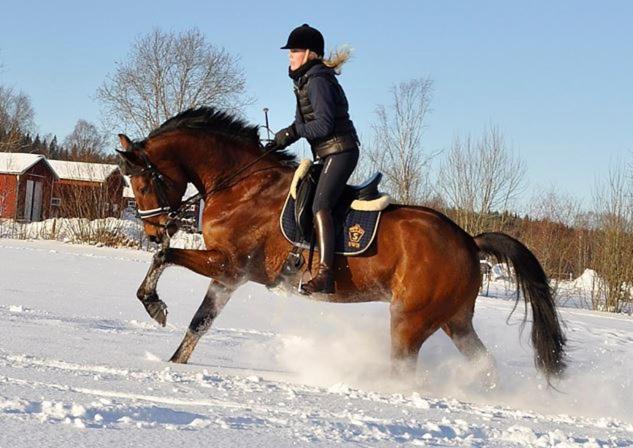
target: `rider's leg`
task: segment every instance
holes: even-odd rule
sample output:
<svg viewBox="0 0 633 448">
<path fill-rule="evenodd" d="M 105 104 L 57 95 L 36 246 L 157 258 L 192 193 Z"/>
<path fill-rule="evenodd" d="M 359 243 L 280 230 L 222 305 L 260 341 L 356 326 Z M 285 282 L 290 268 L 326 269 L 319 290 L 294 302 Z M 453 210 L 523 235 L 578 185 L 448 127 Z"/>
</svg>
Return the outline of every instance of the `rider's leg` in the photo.
<svg viewBox="0 0 633 448">
<path fill-rule="evenodd" d="M 302 286 L 302 291 L 307 294 L 318 292 L 330 294 L 334 292 L 334 277 L 333 272 L 335 237 L 335 229 L 332 211 L 341 195 L 348 179 L 355 168 L 358 158 L 358 151 L 351 151 L 328 156 L 325 160 L 324 165 L 316 190 L 313 205 L 313 212 L 315 216 L 316 232 L 320 255 L 319 273 L 311 280 Z"/>
<path fill-rule="evenodd" d="M 302 292 L 309 294 L 316 292 L 331 294 L 335 292 L 334 287 L 334 277 L 333 270 L 335 235 L 334 223 L 330 209 L 321 209 L 315 214 L 315 219 L 317 238 L 320 256 L 320 261 L 318 274 L 308 282 L 302 286 Z"/>
</svg>

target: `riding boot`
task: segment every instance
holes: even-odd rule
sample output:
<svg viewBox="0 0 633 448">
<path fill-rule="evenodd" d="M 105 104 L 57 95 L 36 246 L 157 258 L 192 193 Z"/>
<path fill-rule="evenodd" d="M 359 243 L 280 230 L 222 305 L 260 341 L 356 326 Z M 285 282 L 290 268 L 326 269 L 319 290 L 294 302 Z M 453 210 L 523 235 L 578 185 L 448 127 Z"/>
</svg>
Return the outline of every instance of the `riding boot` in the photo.
<svg viewBox="0 0 633 448">
<path fill-rule="evenodd" d="M 320 261 L 318 274 L 308 282 L 302 285 L 301 289 L 304 294 L 320 293 L 331 294 L 335 293 L 333 268 L 334 256 L 335 233 L 333 217 L 329 209 L 321 209 L 315 215 L 317 238 L 320 255 Z"/>
</svg>

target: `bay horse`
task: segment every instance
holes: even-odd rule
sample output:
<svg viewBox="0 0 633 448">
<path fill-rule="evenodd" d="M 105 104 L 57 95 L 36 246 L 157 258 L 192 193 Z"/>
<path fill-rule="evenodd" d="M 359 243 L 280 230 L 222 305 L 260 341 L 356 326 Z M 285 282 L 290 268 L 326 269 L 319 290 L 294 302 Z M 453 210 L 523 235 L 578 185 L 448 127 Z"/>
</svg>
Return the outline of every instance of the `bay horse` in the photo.
<svg viewBox="0 0 633 448">
<path fill-rule="evenodd" d="M 154 256 L 148 272 L 136 294 L 151 317 L 164 327 L 167 315 L 166 305 L 158 297 L 155 285 L 167 265 L 179 265 L 212 279 L 203 301 L 193 318 L 180 345 L 169 361 L 187 363 L 196 345 L 238 287 L 249 280 L 270 287 L 296 288 L 301 274 L 283 275 L 283 267 L 292 247 L 280 231 L 279 218 L 297 165 L 296 158 L 284 150 L 265 151 L 260 144 L 258 128 L 224 112 L 204 107 L 188 110 L 169 119 L 142 140 L 134 141 L 120 133 L 122 170 L 128 174 L 145 231 L 151 240 L 163 244 Z M 389 302 L 392 370 L 399 373 L 414 371 L 422 342 L 441 327 L 461 353 L 471 360 L 493 360 L 473 328 L 473 313 L 481 282 L 480 253 L 487 253 L 513 265 L 519 289 L 532 312 L 531 340 L 534 350 L 534 363 L 548 379 L 561 375 L 566 367 L 565 352 L 566 339 L 561 328 L 546 275 L 536 257 L 519 241 L 503 233 L 485 233 L 472 237 L 441 212 L 421 206 L 390 204 L 383 212 L 372 249 L 359 256 L 335 256 L 335 295 L 312 295 L 312 299 L 341 303 L 380 301 Z M 176 230 L 172 217 L 182 206 L 182 198 L 188 182 L 192 183 L 205 199 L 202 215 L 202 231 L 206 250 L 170 249 L 169 238 Z"/>
</svg>

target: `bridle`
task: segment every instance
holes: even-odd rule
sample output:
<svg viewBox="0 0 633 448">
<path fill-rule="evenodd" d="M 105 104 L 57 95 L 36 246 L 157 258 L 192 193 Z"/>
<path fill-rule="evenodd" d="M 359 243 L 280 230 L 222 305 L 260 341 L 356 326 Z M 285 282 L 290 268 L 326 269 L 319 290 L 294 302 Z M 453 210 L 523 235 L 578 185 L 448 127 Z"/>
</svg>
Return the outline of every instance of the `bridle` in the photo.
<svg viewBox="0 0 633 448">
<path fill-rule="evenodd" d="M 137 209 L 137 216 L 142 219 L 150 218 L 166 214 L 171 218 L 175 217 L 176 214 L 180 207 L 174 209 L 169 203 L 165 190 L 165 186 L 167 177 L 156 168 L 149 160 L 144 152 L 142 152 L 142 157 L 146 165 L 141 171 L 130 176 L 130 177 L 142 175 L 149 173 L 152 182 L 159 202 L 159 207 L 152 209 L 145 210 Z"/>
<path fill-rule="evenodd" d="M 145 166 L 141 170 L 129 174 L 130 178 L 149 174 L 156 195 L 158 200 L 158 208 L 143 210 L 137 208 L 136 216 L 142 220 L 153 226 L 165 229 L 173 224 L 182 213 L 182 201 L 177 207 L 173 207 L 170 203 L 166 191 L 167 183 L 173 183 L 170 179 L 161 172 L 149 159 L 145 151 L 139 149 L 138 153 Z M 168 219 L 167 223 L 163 224 L 148 219 L 163 215 L 167 215 Z"/>
<path fill-rule="evenodd" d="M 131 177 L 139 176 L 149 173 L 158 201 L 158 207 L 153 209 L 143 210 L 137 209 L 137 216 L 151 225 L 165 229 L 177 221 L 181 220 L 186 211 L 188 206 L 202 199 L 204 200 L 214 193 L 229 188 L 247 177 L 244 177 L 232 183 L 229 182 L 272 152 L 278 149 L 273 146 L 264 151 L 257 157 L 224 179 L 216 186 L 210 190 L 200 194 L 200 192 L 184 201 L 180 201 L 178 206 L 174 207 L 170 204 L 165 190 L 167 182 L 173 183 L 170 179 L 161 172 L 149 159 L 145 151 L 141 149 L 138 151 L 145 166 L 139 171 L 128 175 Z M 167 215 L 168 219 L 164 225 L 148 219 L 163 215 Z"/>
</svg>

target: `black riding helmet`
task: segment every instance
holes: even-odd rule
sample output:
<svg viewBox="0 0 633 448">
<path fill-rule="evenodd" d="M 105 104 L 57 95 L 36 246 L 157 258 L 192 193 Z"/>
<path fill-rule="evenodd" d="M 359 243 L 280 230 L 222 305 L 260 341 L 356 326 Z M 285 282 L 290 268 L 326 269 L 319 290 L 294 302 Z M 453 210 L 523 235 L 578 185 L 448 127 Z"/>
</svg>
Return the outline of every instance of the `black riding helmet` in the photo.
<svg viewBox="0 0 633 448">
<path fill-rule="evenodd" d="M 315 52 L 317 55 L 322 57 L 324 54 L 324 39 L 322 34 L 316 29 L 311 27 L 307 24 L 304 24 L 296 28 L 289 34 L 288 40 L 285 46 L 281 47 L 281 49 L 307 49 Z"/>
</svg>

